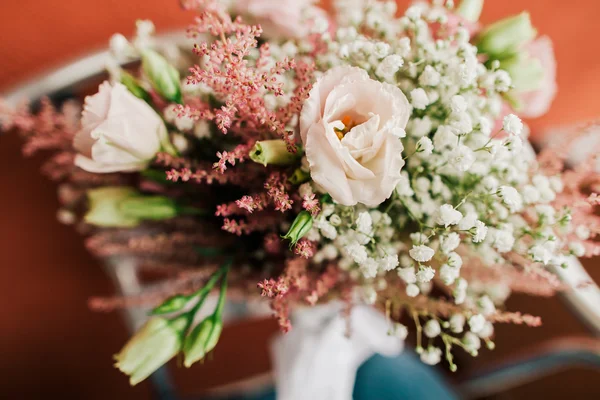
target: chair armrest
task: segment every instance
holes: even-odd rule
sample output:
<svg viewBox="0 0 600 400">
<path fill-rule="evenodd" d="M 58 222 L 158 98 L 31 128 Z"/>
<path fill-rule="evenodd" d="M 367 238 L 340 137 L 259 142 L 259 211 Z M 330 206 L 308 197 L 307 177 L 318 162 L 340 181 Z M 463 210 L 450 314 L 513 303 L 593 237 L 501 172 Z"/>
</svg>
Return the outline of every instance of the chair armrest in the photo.
<svg viewBox="0 0 600 400">
<path fill-rule="evenodd" d="M 478 398 L 500 393 L 565 369 L 576 367 L 586 367 L 597 369 L 600 373 L 600 340 L 580 337 L 573 337 L 564 339 L 551 340 L 536 347 L 525 355 L 509 357 L 489 368 L 484 369 L 472 374 L 457 388 L 462 398 Z"/>
</svg>

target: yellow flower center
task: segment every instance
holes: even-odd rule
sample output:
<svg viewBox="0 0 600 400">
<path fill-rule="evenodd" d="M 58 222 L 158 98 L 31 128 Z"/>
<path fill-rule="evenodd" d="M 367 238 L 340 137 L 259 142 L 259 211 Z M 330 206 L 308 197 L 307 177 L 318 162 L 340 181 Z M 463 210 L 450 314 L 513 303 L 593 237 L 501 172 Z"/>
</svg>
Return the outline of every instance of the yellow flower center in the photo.
<svg viewBox="0 0 600 400">
<path fill-rule="evenodd" d="M 342 117 L 341 121 L 344 126 L 342 129 L 334 128 L 334 130 L 338 138 L 341 140 L 351 129 L 357 125 L 356 123 L 351 116 L 347 115 L 346 115 Z"/>
</svg>

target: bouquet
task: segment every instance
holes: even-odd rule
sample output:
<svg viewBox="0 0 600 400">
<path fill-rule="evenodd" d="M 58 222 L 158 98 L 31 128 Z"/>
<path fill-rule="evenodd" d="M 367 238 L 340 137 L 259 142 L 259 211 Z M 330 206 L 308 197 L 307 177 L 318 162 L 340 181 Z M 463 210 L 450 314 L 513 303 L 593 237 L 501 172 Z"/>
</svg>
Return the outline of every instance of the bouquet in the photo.
<svg viewBox="0 0 600 400">
<path fill-rule="evenodd" d="M 154 39 L 152 22 L 138 20 L 136 37 L 112 36 L 110 43 L 114 60 L 107 66 L 110 78 L 82 103 L 68 102 L 58 109 L 45 100 L 36 114 L 27 107 L 1 107 L 0 118 L 4 129 L 16 129 L 25 139 L 25 154 L 51 149 L 54 153 L 43 170 L 60 183 L 60 221 L 75 225 L 86 235 L 88 248 L 100 257 L 134 257 L 140 269 L 160 273 L 163 281 L 153 290 L 136 297 L 93 299 L 95 309 L 152 305 L 151 317 L 116 356 L 116 366 L 136 384 L 178 354 L 186 367 L 205 358 L 216 346 L 223 326 L 225 296 L 264 297 L 284 332 L 291 330 L 290 311 L 338 300 L 347 315 L 357 304 L 370 305 L 385 314 L 389 335 L 404 340 L 412 323 L 416 329 L 416 350 L 423 362 L 434 365 L 444 359 L 454 372 L 453 352 L 459 347 L 475 357 L 483 344 L 493 349 L 494 323 L 541 325 L 539 317 L 506 310 L 503 304 L 512 291 L 547 296 L 565 288 L 552 269 L 566 267 L 568 257 L 598 255 L 600 179 L 591 159 L 575 168 L 564 165 L 566 150 L 575 137 L 562 138 L 561 143 L 536 155 L 527 141 L 528 128 L 517 115 L 533 118 L 547 112 L 556 91 L 554 58 L 550 39 L 538 36 L 526 12 L 483 27 L 478 21 L 484 0 L 417 2 L 401 14 L 393 1 L 336 0 L 328 13 L 309 0 L 249 1 L 182 0 L 182 7 L 196 13 L 187 32 L 192 45 L 162 45 Z M 216 307 L 198 318 L 212 292 L 219 292 Z M 137 59 L 142 62 L 127 70 L 120 66 Z"/>
</svg>

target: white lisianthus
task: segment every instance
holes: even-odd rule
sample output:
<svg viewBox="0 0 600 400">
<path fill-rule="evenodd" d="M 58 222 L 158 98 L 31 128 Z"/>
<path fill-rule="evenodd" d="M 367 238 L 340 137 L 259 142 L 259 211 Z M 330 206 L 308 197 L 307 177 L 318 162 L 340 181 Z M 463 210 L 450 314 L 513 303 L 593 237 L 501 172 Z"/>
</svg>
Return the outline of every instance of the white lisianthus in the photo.
<svg viewBox="0 0 600 400">
<path fill-rule="evenodd" d="M 344 66 L 331 69 L 316 82 L 303 106 L 300 118 L 300 132 L 313 181 L 327 191 L 337 203 L 348 206 L 360 203 L 373 207 L 378 205 L 390 197 L 394 189 L 401 179 L 400 170 L 404 166 L 402 141 L 394 134 L 399 130 L 404 130 L 411 112 L 410 105 L 401 90 L 396 87 L 370 79 L 366 71 L 358 68 Z"/>
<path fill-rule="evenodd" d="M 86 97 L 81 121 L 82 129 L 75 137 L 73 144 L 75 149 L 79 152 L 75 159 L 75 165 L 89 172 L 100 173 L 138 171 L 146 168 L 159 151 L 176 152 L 169 141 L 166 127 L 160 116 L 144 101 L 136 97 L 123 85 L 119 83 L 112 85 L 107 81 L 99 86 L 99 91 L 96 95 Z"/>
<path fill-rule="evenodd" d="M 425 245 L 413 245 L 412 249 L 409 251 L 409 255 L 417 262 L 426 262 L 430 261 L 435 253 L 433 249 Z"/>
</svg>

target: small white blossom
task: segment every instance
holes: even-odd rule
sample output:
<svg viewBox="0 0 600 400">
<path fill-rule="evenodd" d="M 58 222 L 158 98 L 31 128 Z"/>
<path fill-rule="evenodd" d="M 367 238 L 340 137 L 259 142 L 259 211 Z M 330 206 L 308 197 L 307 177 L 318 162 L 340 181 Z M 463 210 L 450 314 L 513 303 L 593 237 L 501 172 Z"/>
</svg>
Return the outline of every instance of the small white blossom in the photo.
<svg viewBox="0 0 600 400">
<path fill-rule="evenodd" d="M 477 334 L 480 338 L 485 339 L 486 339 L 492 336 L 494 332 L 494 328 L 492 323 L 488 321 L 487 320 L 483 327 Z"/>
<path fill-rule="evenodd" d="M 454 252 L 449 253 L 447 259 L 447 264 L 453 267 L 457 268 L 461 268 L 463 263 L 461 256 L 458 253 Z"/>
<path fill-rule="evenodd" d="M 540 193 L 538 189 L 534 186 L 532 185 L 526 185 L 522 190 L 523 200 L 526 204 L 530 204 L 537 203 L 540 199 Z"/>
<path fill-rule="evenodd" d="M 443 226 L 448 227 L 448 226 L 458 224 L 462 217 L 462 213 L 450 205 L 448 204 L 443 204 L 439 209 L 437 214 L 436 223 Z"/>
<path fill-rule="evenodd" d="M 365 247 L 357 243 L 355 243 L 345 246 L 345 250 L 349 257 L 351 257 L 356 263 L 361 264 L 367 260 L 368 256 L 367 252 Z"/>
<path fill-rule="evenodd" d="M 356 262 L 360 264 L 360 268 L 365 278 L 370 279 L 376 277 L 378 272 L 378 264 L 376 260 L 370 257 L 368 257 L 362 262 Z"/>
<path fill-rule="evenodd" d="M 451 98 L 451 102 L 450 103 L 452 112 L 458 114 L 465 112 L 467 109 L 467 103 L 464 97 L 460 95 L 456 95 Z"/>
<path fill-rule="evenodd" d="M 417 282 L 416 272 L 414 267 L 404 267 L 406 268 L 402 268 L 398 269 L 398 274 L 401 279 L 406 283 L 409 284 L 413 284 Z"/>
<path fill-rule="evenodd" d="M 484 295 L 479 299 L 478 304 L 479 308 L 481 312 L 484 316 L 488 316 L 495 313 L 496 309 L 494 304 L 490 297 L 486 295 Z"/>
<path fill-rule="evenodd" d="M 399 265 L 399 261 L 397 253 L 392 255 L 389 255 L 382 258 L 380 261 L 381 268 L 385 271 L 390 271 L 394 269 Z"/>
<path fill-rule="evenodd" d="M 442 125 L 437 128 L 433 138 L 434 147 L 439 151 L 443 150 L 445 148 L 453 148 L 457 143 L 457 137 L 454 133 L 453 129 L 449 126 L 445 125 Z"/>
<path fill-rule="evenodd" d="M 426 108 L 429 104 L 429 99 L 424 89 L 420 88 L 415 88 L 417 89 L 413 89 L 410 93 L 411 103 L 415 109 L 418 109 L 422 110 Z"/>
<path fill-rule="evenodd" d="M 410 121 L 408 130 L 412 136 L 416 138 L 420 138 L 424 136 L 429 134 L 432 129 L 433 124 L 431 119 L 429 116 L 425 116 L 422 118 L 415 118 Z"/>
<path fill-rule="evenodd" d="M 329 223 L 325 221 L 324 221 L 319 224 L 318 228 L 319 228 L 321 234 L 326 238 L 331 240 L 335 240 L 337 236 L 337 231 L 335 227 Z"/>
<path fill-rule="evenodd" d="M 479 120 L 479 130 L 482 134 L 486 136 L 490 136 L 492 129 L 492 123 L 489 118 L 483 117 L 482 116 Z"/>
<path fill-rule="evenodd" d="M 439 274 L 441 279 L 445 285 L 452 285 L 460 275 L 460 271 L 459 268 L 453 267 L 447 264 L 443 264 L 441 268 L 440 267 L 440 272 Z"/>
<path fill-rule="evenodd" d="M 486 322 L 486 321 L 485 317 L 481 314 L 476 314 L 469 318 L 469 325 L 471 332 L 476 333 L 480 332 L 483 328 Z"/>
<path fill-rule="evenodd" d="M 442 350 L 436 347 L 429 346 L 427 350 L 425 350 L 420 354 L 420 358 L 423 363 L 430 365 L 435 365 L 441 362 Z"/>
<path fill-rule="evenodd" d="M 454 333 L 462 333 L 466 322 L 466 317 L 462 314 L 454 314 L 449 318 L 450 330 Z"/>
<path fill-rule="evenodd" d="M 409 178 L 407 174 L 403 171 L 401 175 L 395 190 L 398 195 L 402 197 L 408 197 L 413 196 L 414 192 L 411 187 Z"/>
<path fill-rule="evenodd" d="M 481 346 L 481 341 L 479 337 L 475 333 L 471 332 L 466 332 L 462 340 L 465 350 L 475 355 L 480 348 Z"/>
<path fill-rule="evenodd" d="M 515 243 L 515 239 L 512 231 L 499 229 L 494 229 L 491 236 L 493 245 L 499 253 L 503 253 L 511 251 Z"/>
<path fill-rule="evenodd" d="M 435 70 L 435 68 L 428 64 L 424 69 L 423 73 L 419 76 L 419 83 L 424 86 L 429 86 L 433 87 L 437 86 L 440 82 L 441 76 L 439 72 Z"/>
<path fill-rule="evenodd" d="M 406 288 L 406 292 L 407 296 L 411 297 L 415 297 L 420 294 L 420 290 L 418 286 L 414 284 L 409 284 Z"/>
<path fill-rule="evenodd" d="M 430 320 L 426 322 L 423 328 L 423 331 L 426 336 L 430 338 L 434 338 L 440 335 L 441 331 L 441 327 L 439 323 L 436 319 L 430 319 Z"/>
<path fill-rule="evenodd" d="M 452 232 L 447 235 L 440 237 L 440 246 L 443 253 L 447 254 L 453 251 L 459 246 L 461 239 L 459 234 L 455 232 Z"/>
<path fill-rule="evenodd" d="M 364 211 L 359 214 L 357 220 L 356 219 L 357 230 L 362 233 L 368 234 L 371 232 L 372 228 L 372 220 L 371 216 L 368 212 Z"/>
<path fill-rule="evenodd" d="M 426 262 L 430 261 L 435 253 L 433 249 L 425 245 L 413 245 L 412 249 L 409 251 L 409 255 L 417 262 Z"/>
<path fill-rule="evenodd" d="M 529 250 L 529 254 L 535 262 L 540 262 L 546 265 L 551 261 L 553 257 L 553 253 L 543 245 L 535 245 Z"/>
<path fill-rule="evenodd" d="M 393 332 L 395 336 L 401 340 L 405 340 L 408 336 L 408 329 L 405 325 L 397 323 L 394 327 L 394 331 Z"/>
<path fill-rule="evenodd" d="M 585 248 L 582 243 L 578 242 L 573 242 L 569 244 L 569 249 L 573 254 L 574 255 L 578 257 L 581 257 L 585 255 Z"/>
<path fill-rule="evenodd" d="M 523 201 L 521 196 L 518 191 L 514 188 L 509 186 L 500 186 L 498 189 L 499 194 L 503 201 L 513 212 L 522 210 L 523 205 Z"/>
<path fill-rule="evenodd" d="M 503 120 L 503 130 L 509 134 L 518 136 L 522 133 L 523 129 L 523 124 L 519 117 L 513 114 L 508 114 L 510 115 L 505 116 Z"/>
<path fill-rule="evenodd" d="M 456 282 L 454 292 L 453 290 L 453 295 L 455 299 L 455 303 L 458 304 L 463 304 L 466 299 L 466 293 L 468 285 L 468 283 L 465 279 L 461 278 L 459 278 Z"/>
<path fill-rule="evenodd" d="M 453 150 L 449 156 L 449 163 L 457 170 L 461 172 L 465 172 L 469 170 L 475 161 L 475 155 L 473 151 L 467 146 L 460 144 Z"/>
<path fill-rule="evenodd" d="M 478 243 L 482 242 L 486 238 L 488 231 L 488 229 L 483 222 L 479 220 L 475 222 L 475 226 L 473 229 L 473 235 L 472 239 L 474 243 Z"/>
<path fill-rule="evenodd" d="M 427 283 L 431 281 L 435 275 L 435 270 L 429 266 L 425 266 L 420 268 L 416 275 L 418 283 Z"/>
<path fill-rule="evenodd" d="M 389 82 L 393 82 L 396 73 L 403 65 L 404 61 L 400 55 L 394 54 L 386 57 L 384 59 L 376 68 L 375 74 L 381 78 Z"/>
<path fill-rule="evenodd" d="M 432 141 L 427 136 L 423 136 L 417 143 L 417 151 L 423 154 L 424 155 L 431 155 L 434 147 Z"/>
</svg>

